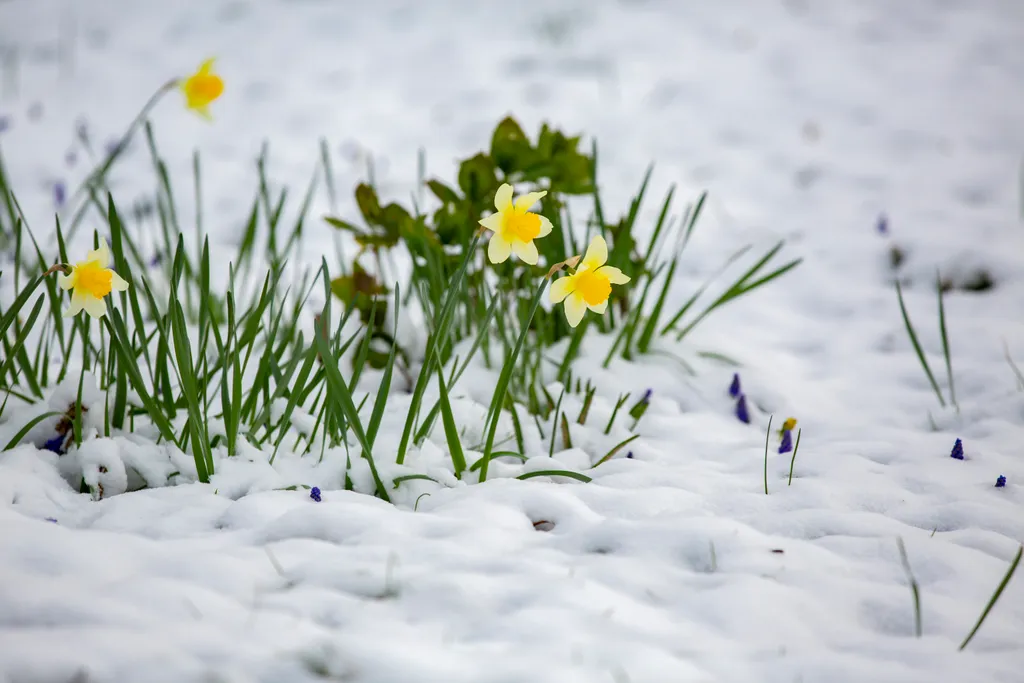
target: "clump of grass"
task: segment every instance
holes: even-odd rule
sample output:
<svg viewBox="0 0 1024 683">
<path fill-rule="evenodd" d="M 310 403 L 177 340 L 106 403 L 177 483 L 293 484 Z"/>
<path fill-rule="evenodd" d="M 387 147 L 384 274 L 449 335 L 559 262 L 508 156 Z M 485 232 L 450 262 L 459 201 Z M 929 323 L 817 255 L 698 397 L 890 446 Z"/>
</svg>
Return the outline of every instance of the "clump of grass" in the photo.
<svg viewBox="0 0 1024 683">
<path fill-rule="evenodd" d="M 309 184 L 295 202 L 267 176 L 269 149 L 265 144 L 256 163 L 258 179 L 236 254 L 227 266 L 227 285 L 217 285 L 203 213 L 201 160 L 193 155 L 194 226 L 183 226 L 177 193 L 146 115 L 172 84 L 163 85 L 69 200 L 70 224 L 55 224 L 55 248 L 42 249 L 24 219 L 0 161 L 0 247 L 13 250 L 15 299 L 0 314 L 0 390 L 5 391 L 0 420 L 8 403 L 37 404 L 52 387 L 78 375 L 78 401 L 70 419 L 73 444 L 82 444 L 86 406 L 81 404 L 85 373 L 95 377 L 103 397 L 103 436 L 136 431 L 192 455 L 197 481 L 209 483 L 221 458 L 235 457 L 246 444 L 268 451 L 271 463 L 281 452 L 324 459 L 329 449 L 343 448 L 347 462 L 342 486 L 351 490 L 351 448 L 369 466 L 374 494 L 386 500 L 399 483 L 428 476 L 408 473 L 386 482 L 374 447 L 397 373 L 408 382 L 410 398 L 394 462 L 403 465 L 410 450 L 429 438 L 439 417 L 455 477 L 472 470 L 483 481 L 494 456 L 527 457 L 521 410 L 539 426 L 553 414 L 547 454 L 552 456 L 560 433 L 563 448 L 572 448 L 570 419 L 543 387 L 554 378 L 585 398 L 575 424 L 585 425 L 598 388 L 572 381 L 572 367 L 588 332 L 616 334 L 610 357 L 653 353 L 656 338 L 674 332 L 678 341 L 711 313 L 796 267 L 798 259 L 765 274 L 765 265 L 783 247 L 780 242 L 684 326 L 684 318 L 704 287 L 666 323 L 661 321 L 678 265 L 706 201 L 706 193 L 686 210 L 673 238 L 672 187 L 644 244 L 639 239 L 639 218 L 654 168 L 649 168 L 625 216 L 610 218 L 597 187 L 597 146 L 581 152 L 580 139 L 544 125 L 532 140 L 511 117 L 498 123 L 487 150 L 461 161 L 454 187 L 434 178 L 423 182 L 438 207 L 431 211 L 382 202 L 372 180 L 354 189 L 362 225 L 331 215 L 325 220 L 358 247 L 351 256 L 339 249 L 334 263 L 299 269 L 292 267 L 303 244 L 315 194 L 326 186 L 332 208 L 336 203 L 334 175 L 324 141 Z M 608 265 L 622 269 L 635 286 L 614 288 L 605 316 L 589 314 L 578 327 L 570 327 L 560 309 L 546 310 L 539 304 L 560 264 L 572 264 L 583 249 L 568 206 L 574 196 L 593 200 L 585 237 L 600 233 L 609 244 Z M 485 262 L 478 223 L 493 202 L 496 188 L 505 182 L 545 189 L 540 213 L 553 224 L 553 235 L 538 242 L 544 264 L 557 264 L 545 274 L 513 260 L 495 267 Z M 53 262 L 70 263 L 68 249 L 80 228 L 98 223 L 90 241 L 109 243 L 113 269 L 129 282 L 128 290 L 108 297 L 108 313 L 102 320 L 62 317 L 63 295 L 49 274 Z M 468 465 L 451 398 L 455 385 L 478 353 L 485 366 L 499 371 L 484 423 L 483 457 Z M 136 134 L 144 137 L 154 176 L 146 211 L 123 212 L 108 184 L 110 172 Z M 403 348 L 395 335 L 402 311 L 416 306 L 428 330 L 424 350 Z M 21 424 L 6 448 L 14 448 L 41 424 L 62 414 L 49 410 Z M 634 432 L 647 408 L 649 394 L 628 410 Z M 411 272 L 400 275 L 393 258 L 399 248 L 411 257 Z M 359 390 L 361 378 L 372 370 L 379 378 L 372 396 Z M 554 476 L 589 481 L 584 474 L 548 470 L 519 477 Z M 603 432 L 608 435 L 630 395 L 620 396 Z M 638 437 L 632 433 L 595 462 L 601 465 Z M 514 434 L 499 438 L 499 425 L 507 413 Z M 550 348 L 567 339 L 563 357 L 551 358 Z M 324 303 L 314 311 L 309 299 L 320 288 Z M 498 450 L 514 438 L 517 451 Z M 267 268 L 260 268 L 257 254 L 266 254 Z M 434 386 L 437 400 L 425 404 Z"/>
</svg>

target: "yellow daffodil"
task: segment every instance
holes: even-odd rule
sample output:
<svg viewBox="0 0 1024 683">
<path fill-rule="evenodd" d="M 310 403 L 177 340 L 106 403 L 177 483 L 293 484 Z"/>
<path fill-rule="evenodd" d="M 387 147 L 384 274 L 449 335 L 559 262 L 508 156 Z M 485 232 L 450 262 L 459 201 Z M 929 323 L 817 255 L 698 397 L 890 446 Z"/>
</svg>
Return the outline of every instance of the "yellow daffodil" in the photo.
<svg viewBox="0 0 1024 683">
<path fill-rule="evenodd" d="M 546 195 L 546 191 L 528 193 L 520 197 L 513 203 L 513 187 L 504 183 L 495 194 L 495 205 L 497 212 L 479 221 L 482 226 L 493 232 L 488 247 L 488 257 L 493 264 L 501 263 L 508 259 L 511 253 L 515 253 L 522 261 L 531 265 L 536 265 L 538 261 L 538 250 L 532 240 L 548 235 L 552 230 L 552 224 L 546 217 L 528 211 L 534 204 Z"/>
<path fill-rule="evenodd" d="M 602 315 L 606 310 L 612 284 L 627 284 L 631 279 L 622 273 L 618 268 L 606 265 L 608 256 L 607 245 L 602 236 L 598 235 L 593 238 L 583 258 L 574 273 L 557 280 L 550 287 L 550 301 L 555 304 L 564 301 L 566 318 L 572 327 L 576 327 L 582 319 L 587 309 Z"/>
<path fill-rule="evenodd" d="M 58 283 L 64 290 L 72 290 L 71 306 L 65 311 L 64 316 L 73 316 L 84 310 L 93 317 L 101 318 L 105 315 L 106 307 L 103 298 L 113 291 L 125 291 L 129 286 L 127 282 L 109 268 L 110 255 L 105 243 L 101 243 L 99 248 L 88 252 L 85 260 L 70 267 L 70 274 L 58 274 Z"/>
<path fill-rule="evenodd" d="M 187 107 L 193 110 L 206 119 L 212 119 L 208 108 L 209 104 L 218 99 L 223 92 L 224 86 L 222 79 L 212 71 L 214 62 L 212 58 L 203 62 L 196 73 L 180 82 L 180 87 L 185 96 Z"/>
</svg>

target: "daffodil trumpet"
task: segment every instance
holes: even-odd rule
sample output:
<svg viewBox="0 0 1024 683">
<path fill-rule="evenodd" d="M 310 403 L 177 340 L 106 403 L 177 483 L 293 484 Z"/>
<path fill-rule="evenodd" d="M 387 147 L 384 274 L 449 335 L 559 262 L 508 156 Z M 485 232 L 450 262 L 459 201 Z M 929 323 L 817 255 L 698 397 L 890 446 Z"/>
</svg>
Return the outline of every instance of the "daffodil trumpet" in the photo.
<svg viewBox="0 0 1024 683">
<path fill-rule="evenodd" d="M 213 71 L 214 59 L 210 58 L 204 61 L 196 72 L 180 82 L 179 86 L 186 99 L 186 106 L 207 120 L 212 119 L 209 109 L 209 105 L 221 96 L 224 90 L 223 80 Z"/>
</svg>

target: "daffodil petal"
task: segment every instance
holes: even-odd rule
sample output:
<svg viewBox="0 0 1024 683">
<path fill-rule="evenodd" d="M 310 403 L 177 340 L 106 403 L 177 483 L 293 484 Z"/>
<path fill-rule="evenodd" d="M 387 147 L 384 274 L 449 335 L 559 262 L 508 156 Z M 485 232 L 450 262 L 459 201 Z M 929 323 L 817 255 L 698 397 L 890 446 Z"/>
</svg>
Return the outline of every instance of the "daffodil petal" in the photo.
<svg viewBox="0 0 1024 683">
<path fill-rule="evenodd" d="M 113 291 L 126 291 L 129 287 L 129 283 L 116 273 L 112 272 L 112 278 L 111 285 Z"/>
<path fill-rule="evenodd" d="M 82 306 L 87 313 L 92 316 L 98 318 L 102 318 L 106 313 L 106 305 L 103 299 L 90 296 L 83 297 L 83 302 Z"/>
<path fill-rule="evenodd" d="M 565 299 L 564 307 L 567 320 L 571 327 L 575 328 L 581 321 L 587 309 L 586 303 L 582 296 L 574 292 Z"/>
<path fill-rule="evenodd" d="M 507 183 L 500 186 L 495 195 L 495 206 L 498 211 L 501 212 L 508 210 L 512 205 L 513 187 Z"/>
<path fill-rule="evenodd" d="M 76 279 L 73 271 L 71 275 L 66 275 L 62 273 L 58 273 L 57 280 L 58 284 L 62 289 L 66 290 L 70 290 L 74 285 Z"/>
<path fill-rule="evenodd" d="M 533 241 L 525 242 L 519 240 L 512 242 L 511 247 L 512 251 L 524 262 L 531 265 L 536 265 L 538 261 L 539 255 L 538 250 Z"/>
<path fill-rule="evenodd" d="M 206 74 L 212 71 L 215 62 L 215 58 L 209 58 L 200 65 L 198 72 L 200 74 Z"/>
<path fill-rule="evenodd" d="M 588 305 L 588 308 L 595 313 L 599 314 L 603 314 L 606 312 L 608 303 L 607 300 L 597 305 Z"/>
<path fill-rule="evenodd" d="M 538 192 L 533 192 L 522 195 L 515 202 L 515 209 L 520 212 L 524 212 L 528 210 L 537 202 L 547 194 L 547 191 L 540 191 Z"/>
<path fill-rule="evenodd" d="M 629 277 L 624 275 L 620 269 L 612 266 L 602 266 L 599 270 L 601 274 L 605 275 L 612 284 L 622 285 L 627 283 L 632 279 Z"/>
<path fill-rule="evenodd" d="M 85 301 L 83 296 L 76 291 L 72 296 L 71 302 L 69 307 L 63 314 L 64 317 L 72 317 L 78 314 L 83 309 Z"/>
<path fill-rule="evenodd" d="M 553 227 L 551 221 L 547 218 L 543 216 L 539 216 L 541 225 L 539 234 L 537 238 L 546 236 L 552 232 Z"/>
<path fill-rule="evenodd" d="M 601 235 L 596 235 L 592 240 L 581 263 L 589 269 L 595 269 L 603 265 L 607 262 L 608 255 L 606 242 Z"/>
<path fill-rule="evenodd" d="M 100 268 L 105 268 L 109 267 L 109 263 L 110 255 L 106 243 L 101 241 L 99 246 L 97 249 L 87 252 L 86 261 L 87 262 L 97 261 Z"/>
<path fill-rule="evenodd" d="M 479 224 L 485 228 L 494 232 L 500 232 L 504 221 L 504 217 L 502 213 L 498 212 L 490 215 L 480 220 Z"/>
<path fill-rule="evenodd" d="M 508 259 L 512 250 L 511 244 L 499 233 L 494 233 L 491 238 L 488 245 L 488 257 L 491 262 L 495 264 L 502 263 Z"/>
<path fill-rule="evenodd" d="M 553 304 L 557 304 L 563 301 L 572 291 L 572 275 L 555 280 L 551 285 L 549 292 L 549 296 L 550 300 Z"/>
</svg>

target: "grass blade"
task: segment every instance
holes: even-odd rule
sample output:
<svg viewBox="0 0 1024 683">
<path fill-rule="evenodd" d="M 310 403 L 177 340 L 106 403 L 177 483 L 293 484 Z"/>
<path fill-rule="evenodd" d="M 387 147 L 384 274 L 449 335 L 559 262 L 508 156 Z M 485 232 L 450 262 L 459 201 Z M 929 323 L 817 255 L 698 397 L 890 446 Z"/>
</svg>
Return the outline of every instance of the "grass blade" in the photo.
<svg viewBox="0 0 1024 683">
<path fill-rule="evenodd" d="M 435 364 L 439 386 L 440 400 L 439 398 L 442 422 L 456 477 L 461 479 L 461 474 L 467 468 L 463 449 L 455 421 L 447 388 L 444 381 L 443 370 L 439 361 Z"/>
<path fill-rule="evenodd" d="M 558 476 L 570 478 L 585 483 L 589 483 L 593 480 L 586 475 L 576 472 L 565 470 L 540 470 L 522 474 L 516 477 L 517 479 L 524 480 L 537 477 L 546 476 L 553 477 Z"/>
<path fill-rule="evenodd" d="M 951 363 L 951 354 L 947 330 L 944 308 L 944 301 L 941 277 L 937 272 L 936 279 L 939 314 L 939 324 L 944 357 L 947 373 L 950 396 L 950 401 L 958 413 L 959 409 L 955 396 L 955 392 L 953 373 Z"/>
<path fill-rule="evenodd" d="M 798 433 L 794 447 L 789 470 L 788 482 L 787 486 L 791 486 L 794 466 L 800 442 L 802 432 L 802 428 L 798 429 Z"/>
<path fill-rule="evenodd" d="M 962 651 L 969 643 L 980 628 L 1014 574 L 1024 554 L 1024 544 L 1019 549 L 1006 574 L 983 611 L 978 621 L 958 649 Z"/>
<path fill-rule="evenodd" d="M 503 365 L 492 399 L 488 414 L 488 420 L 487 435 L 483 452 L 484 462 L 481 469 L 480 479 L 481 483 L 486 480 L 489 459 L 493 449 L 494 441 L 502 407 L 504 403 L 513 370 L 523 347 L 530 329 L 530 325 L 540 304 L 541 298 L 548 285 L 548 278 L 544 277 L 532 301 L 532 305 L 524 322 L 517 342 Z"/>
<path fill-rule="evenodd" d="M 902 294 L 902 290 L 898 280 L 895 285 L 901 313 L 910 341 L 930 383 L 939 401 L 941 407 L 945 407 L 946 404 L 935 378 L 928 364 L 906 309 Z"/>
<path fill-rule="evenodd" d="M 592 466 L 596 467 L 608 461 L 618 452 L 623 448 L 634 440 L 641 436 L 638 434 L 634 434 L 617 444 L 611 449 Z"/>
<path fill-rule="evenodd" d="M 915 620 L 915 634 L 919 639 L 922 635 L 921 607 L 919 586 L 911 570 L 903 540 L 898 537 L 897 543 L 900 554 L 901 562 L 911 589 Z"/>
<path fill-rule="evenodd" d="M 326 310 L 315 326 L 314 343 L 323 361 L 328 391 L 326 404 L 340 413 L 336 413 L 338 417 L 345 417 L 363 450 L 363 457 L 368 461 L 377 489 L 377 495 L 386 501 L 390 502 L 386 489 L 377 471 L 372 452 L 372 445 L 362 427 L 357 408 L 349 390 L 338 368 L 338 359 L 331 351 L 326 334 L 322 327 L 322 322 L 327 316 Z M 325 309 L 330 307 L 330 299 L 325 303 Z"/>
</svg>

